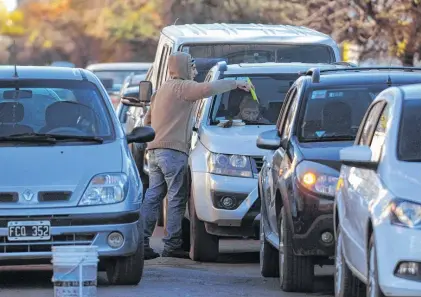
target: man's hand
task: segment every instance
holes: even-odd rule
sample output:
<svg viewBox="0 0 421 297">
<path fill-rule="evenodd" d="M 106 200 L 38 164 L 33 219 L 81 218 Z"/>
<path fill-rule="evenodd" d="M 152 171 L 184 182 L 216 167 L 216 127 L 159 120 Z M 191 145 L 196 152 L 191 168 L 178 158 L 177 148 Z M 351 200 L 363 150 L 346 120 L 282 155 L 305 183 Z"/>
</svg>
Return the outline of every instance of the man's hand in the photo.
<svg viewBox="0 0 421 297">
<path fill-rule="evenodd" d="M 238 80 L 240 81 L 236 81 L 237 85 L 237 89 L 238 88 L 245 91 L 249 92 L 250 90 L 251 89 L 255 87 L 251 84 L 245 81 L 242 81 Z"/>
</svg>

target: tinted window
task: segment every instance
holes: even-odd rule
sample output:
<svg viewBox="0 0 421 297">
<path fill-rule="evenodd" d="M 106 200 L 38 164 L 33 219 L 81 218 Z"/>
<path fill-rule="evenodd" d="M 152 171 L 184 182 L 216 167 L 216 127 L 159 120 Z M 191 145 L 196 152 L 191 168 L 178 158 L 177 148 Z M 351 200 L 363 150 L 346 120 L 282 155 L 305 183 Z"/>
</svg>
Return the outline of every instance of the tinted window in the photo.
<svg viewBox="0 0 421 297">
<path fill-rule="evenodd" d="M 378 102 L 371 108 L 367 117 L 364 123 L 364 126 L 361 133 L 361 136 L 358 143 L 360 145 L 365 145 L 369 146 L 371 142 L 371 136 L 374 128 L 377 124 L 379 119 L 379 115 L 381 111 L 381 110 L 384 106 L 384 102 Z"/>
<path fill-rule="evenodd" d="M 204 80 L 209 69 L 215 65 L 219 61 L 225 61 L 229 64 L 248 63 L 255 63 L 274 62 L 283 63 L 292 62 L 315 63 L 329 63 L 335 61 L 333 52 L 330 47 L 322 45 L 310 45 L 254 44 L 214 44 L 212 45 L 187 45 L 183 46 L 182 50 L 191 54 L 196 61 L 197 69 L 199 74 L 195 80 L 200 82 Z"/>
<path fill-rule="evenodd" d="M 401 117 L 399 132 L 398 137 L 398 159 L 405 161 L 412 161 L 421 162 L 421 100 L 405 100 L 403 104 L 403 109 Z"/>
<path fill-rule="evenodd" d="M 290 87 L 299 75 L 278 75 L 276 76 L 251 76 L 250 78 L 254 86 L 258 102 L 252 98 L 251 93 L 236 89 L 225 93 L 221 96 L 217 96 L 213 103 L 213 109 L 212 122 L 215 124 L 222 120 L 236 119 L 241 120 L 246 124 L 251 125 L 262 124 L 275 125 L 284 99 Z M 239 77 L 235 78 L 225 78 L 228 79 L 238 79 L 243 80 L 246 78 Z"/>
<path fill-rule="evenodd" d="M 354 140 L 358 131 L 359 126 L 369 106 L 377 94 L 385 88 L 383 87 L 352 86 L 345 88 L 340 88 L 312 89 L 306 99 L 304 113 L 299 122 L 299 136 L 301 140 L 308 141 L 318 141 L 325 140 L 329 141 L 336 140 Z"/>
<path fill-rule="evenodd" d="M 20 81 L 19 86 L 20 90 L 25 90 L 32 91 L 32 97 L 19 99 L 9 99 L 10 97 L 5 96 L 5 91 L 13 91 L 15 86 L 13 82 L 0 82 L 0 135 L 5 136 L 22 133 L 47 133 L 86 136 L 97 136 L 107 139 L 112 137 L 113 131 L 109 114 L 106 108 L 104 99 L 95 85 L 86 81 L 52 80 L 39 80 L 37 81 Z"/>
</svg>

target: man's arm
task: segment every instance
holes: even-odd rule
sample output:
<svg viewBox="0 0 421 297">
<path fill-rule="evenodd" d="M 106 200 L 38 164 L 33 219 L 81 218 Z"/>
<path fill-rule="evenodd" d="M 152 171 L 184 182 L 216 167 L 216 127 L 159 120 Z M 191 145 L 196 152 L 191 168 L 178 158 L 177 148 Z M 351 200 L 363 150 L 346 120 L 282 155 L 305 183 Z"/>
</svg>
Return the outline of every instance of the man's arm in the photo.
<svg viewBox="0 0 421 297">
<path fill-rule="evenodd" d="M 184 81 L 179 90 L 181 98 L 188 101 L 196 101 L 201 99 L 219 94 L 238 88 L 240 88 L 246 91 L 249 91 L 251 87 L 249 83 L 243 81 L 229 80 L 216 80 L 218 81 L 200 83 L 193 81 Z"/>
</svg>

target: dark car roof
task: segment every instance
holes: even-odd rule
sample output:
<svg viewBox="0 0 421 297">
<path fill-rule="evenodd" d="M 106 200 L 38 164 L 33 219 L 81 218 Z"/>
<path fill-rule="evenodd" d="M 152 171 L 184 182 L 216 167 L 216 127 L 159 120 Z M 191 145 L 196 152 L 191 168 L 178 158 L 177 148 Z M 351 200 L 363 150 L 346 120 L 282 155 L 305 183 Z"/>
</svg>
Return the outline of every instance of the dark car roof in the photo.
<svg viewBox="0 0 421 297">
<path fill-rule="evenodd" d="M 409 67 L 407 71 L 395 69 L 370 70 L 365 68 L 347 68 L 345 69 L 324 70 L 320 71 L 320 81 L 317 83 L 312 82 L 312 87 L 321 87 L 333 85 L 351 85 L 362 84 L 368 85 L 370 84 L 375 85 L 388 84 L 389 81 L 393 85 L 398 85 L 412 83 L 421 82 L 421 69 L 416 68 L 411 72 L 409 71 Z M 307 74 L 306 79 L 311 82 L 312 80 L 312 75 Z"/>
</svg>

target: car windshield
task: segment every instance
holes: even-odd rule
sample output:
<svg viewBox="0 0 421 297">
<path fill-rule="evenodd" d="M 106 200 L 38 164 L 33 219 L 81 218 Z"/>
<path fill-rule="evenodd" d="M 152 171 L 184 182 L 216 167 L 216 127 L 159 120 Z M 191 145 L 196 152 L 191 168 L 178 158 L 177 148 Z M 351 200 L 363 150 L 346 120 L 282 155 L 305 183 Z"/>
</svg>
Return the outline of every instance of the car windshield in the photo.
<svg viewBox="0 0 421 297">
<path fill-rule="evenodd" d="M 20 96 L 16 90 L 16 82 L 0 81 L 0 137 L 7 137 L 13 135 L 37 133 L 44 134 L 69 135 L 100 137 L 104 139 L 111 139 L 114 133 L 108 111 L 105 105 L 105 100 L 95 85 L 87 81 L 57 80 L 21 80 L 18 85 L 20 92 L 25 94 Z"/>
<path fill-rule="evenodd" d="M 411 99 L 403 101 L 403 108 L 400 123 L 398 138 L 398 159 L 404 161 L 421 162 L 421 149 L 420 151 L 421 143 L 421 99 Z"/>
<path fill-rule="evenodd" d="M 105 71 L 99 70 L 93 71 L 94 73 L 101 81 L 106 82 L 104 85 L 107 90 L 119 91 L 125 80 L 129 75 L 133 74 L 137 75 L 138 74 L 145 74 L 147 73 L 147 69 L 142 69 L 140 70 L 109 70 Z"/>
<path fill-rule="evenodd" d="M 277 44 L 211 44 L 209 45 L 184 45 L 181 50 L 188 53 L 195 59 L 198 73 L 195 80 L 201 83 L 205 78 L 207 73 L 218 61 L 225 61 L 229 64 L 250 63 L 260 63 L 271 62 L 286 63 L 291 62 L 314 63 L 330 63 L 335 62 L 335 57 L 332 50 L 329 46 L 318 44 L 309 45 Z"/>
<path fill-rule="evenodd" d="M 251 93 L 240 90 L 234 90 L 215 97 L 212 108 L 212 124 L 218 124 L 222 121 L 227 120 L 237 120 L 248 125 L 275 125 L 283 102 L 286 94 L 290 87 L 298 77 L 298 74 L 281 74 L 283 75 L 263 76 L 251 76 L 249 77 L 255 87 L 255 93 L 258 101 L 254 100 Z M 228 77 L 224 79 L 230 79 L 245 80 L 245 77 Z"/>
<path fill-rule="evenodd" d="M 368 107 L 374 99 L 376 95 L 382 91 L 385 87 L 373 86 L 361 86 L 356 85 L 343 88 L 337 88 L 311 89 L 306 98 L 304 112 L 298 123 L 299 137 L 300 141 L 324 141 L 347 140 L 354 140 L 356 136 L 360 123 Z"/>
</svg>

